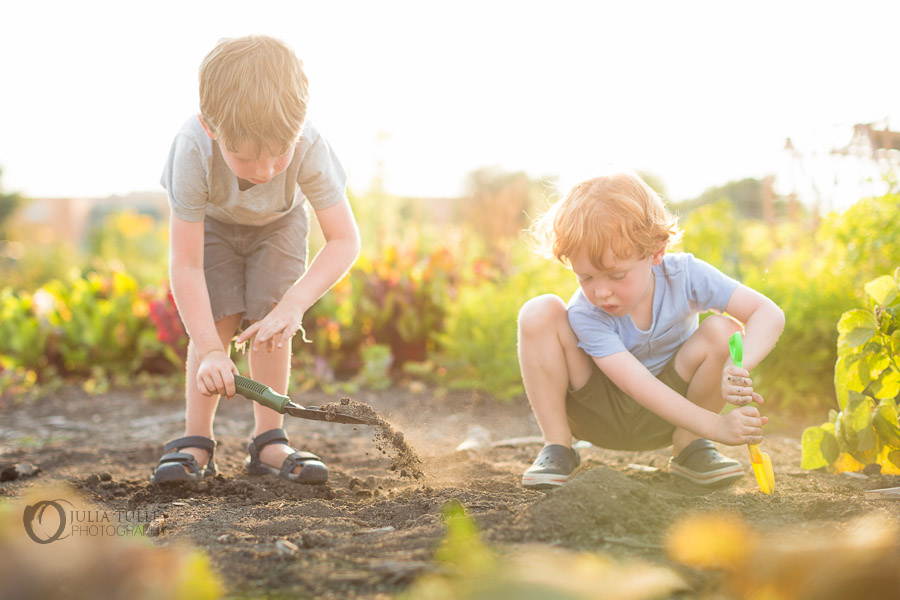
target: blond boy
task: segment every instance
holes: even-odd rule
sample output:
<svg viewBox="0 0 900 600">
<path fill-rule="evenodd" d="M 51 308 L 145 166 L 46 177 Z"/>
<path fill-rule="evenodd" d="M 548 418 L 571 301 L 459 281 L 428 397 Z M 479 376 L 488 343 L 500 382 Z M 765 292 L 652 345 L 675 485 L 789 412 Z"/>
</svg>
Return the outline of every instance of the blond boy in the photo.
<svg viewBox="0 0 900 600">
<path fill-rule="evenodd" d="M 185 437 L 169 442 L 151 480 L 158 484 L 195 480 L 215 474 L 213 421 L 220 395 L 235 395 L 233 374 L 239 373 L 230 356 L 231 340 L 246 325 L 235 342 L 250 341 L 249 375 L 280 393 L 287 393 L 292 337 L 300 328 L 304 312 L 346 273 L 359 254 L 359 232 L 345 193 L 346 173 L 325 139 L 307 119 L 308 87 L 301 63 L 285 43 L 264 35 L 221 40 L 200 66 L 200 114 L 189 118 L 174 140 L 161 180 L 170 202 L 170 276 L 172 289 L 190 340 L 187 357 Z M 292 449 L 282 426 L 282 415 L 254 403 L 254 425 L 246 465 L 251 474 L 273 473 L 294 481 L 321 485 L 329 473 L 317 455 Z M 307 270 L 308 200 L 327 241 Z"/>
<path fill-rule="evenodd" d="M 750 403 L 764 400 L 753 388 L 749 372 L 772 350 L 784 327 L 784 314 L 772 301 L 689 254 L 666 252 L 679 236 L 677 222 L 666 210 L 659 196 L 638 176 L 623 172 L 584 181 L 545 214 L 534 226 L 548 253 L 572 268 L 580 286 L 567 305 L 558 296 L 546 295 L 526 301 L 519 314 L 519 359 L 526 392 L 546 443 L 523 477 L 524 487 L 549 488 L 564 484 L 579 468 L 579 455 L 570 447 L 573 436 L 609 449 L 640 450 L 674 446 L 669 472 L 702 486 L 726 484 L 744 476 L 741 464 L 720 454 L 710 440 L 732 445 L 761 442 L 765 420 Z M 735 367 L 729 357 L 728 336 L 743 329 L 745 338 L 744 368 Z M 698 315 L 709 310 L 730 315 L 712 315 L 698 325 Z M 739 407 L 726 414 L 719 414 L 727 401 Z"/>
</svg>

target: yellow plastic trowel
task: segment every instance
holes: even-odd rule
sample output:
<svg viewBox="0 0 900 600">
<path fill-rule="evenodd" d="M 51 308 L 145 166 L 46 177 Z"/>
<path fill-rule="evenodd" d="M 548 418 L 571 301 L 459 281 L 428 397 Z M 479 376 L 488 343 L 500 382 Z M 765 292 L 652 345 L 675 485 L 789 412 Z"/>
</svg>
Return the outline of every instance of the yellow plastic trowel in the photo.
<svg viewBox="0 0 900 600">
<path fill-rule="evenodd" d="M 769 456 L 766 452 L 761 452 L 757 444 L 748 444 L 752 469 L 759 487 L 762 492 L 768 495 L 774 494 L 775 487 L 774 470 Z M 743 346 L 741 332 L 736 332 L 729 339 L 729 347 L 732 359 L 735 365 L 742 368 Z"/>
</svg>

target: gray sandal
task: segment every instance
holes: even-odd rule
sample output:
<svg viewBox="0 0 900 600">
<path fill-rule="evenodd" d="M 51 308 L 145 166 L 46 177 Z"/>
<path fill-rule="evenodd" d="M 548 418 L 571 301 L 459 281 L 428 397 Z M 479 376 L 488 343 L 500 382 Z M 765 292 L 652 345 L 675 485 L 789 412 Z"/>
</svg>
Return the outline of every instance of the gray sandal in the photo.
<svg viewBox="0 0 900 600">
<path fill-rule="evenodd" d="M 523 487 L 534 489 L 547 489 L 561 486 L 577 473 L 580 466 L 580 457 L 576 450 L 557 444 L 545 445 L 532 465 L 524 474 L 522 480 Z"/>
<path fill-rule="evenodd" d="M 164 447 L 164 453 L 151 477 L 151 484 L 167 484 L 201 480 L 205 478 L 215 476 L 218 472 L 214 459 L 215 449 L 217 444 L 215 440 L 201 436 L 187 436 L 168 442 Z M 199 448 L 209 452 L 209 459 L 205 467 L 201 468 L 193 455 L 178 451 L 187 447 Z M 188 467 L 191 472 L 185 471 L 184 467 Z"/>
<path fill-rule="evenodd" d="M 273 429 L 251 439 L 248 445 L 249 456 L 245 460 L 245 465 L 248 473 L 252 475 L 260 475 L 273 474 L 290 481 L 307 484 L 318 485 L 326 483 L 328 476 L 328 469 L 317 455 L 307 452 L 295 451 L 285 458 L 280 469 L 264 464 L 259 457 L 259 451 L 266 446 L 272 444 L 284 444 L 290 447 L 288 438 L 284 429 Z M 292 473 L 293 469 L 298 466 L 302 467 L 300 473 Z"/>
</svg>

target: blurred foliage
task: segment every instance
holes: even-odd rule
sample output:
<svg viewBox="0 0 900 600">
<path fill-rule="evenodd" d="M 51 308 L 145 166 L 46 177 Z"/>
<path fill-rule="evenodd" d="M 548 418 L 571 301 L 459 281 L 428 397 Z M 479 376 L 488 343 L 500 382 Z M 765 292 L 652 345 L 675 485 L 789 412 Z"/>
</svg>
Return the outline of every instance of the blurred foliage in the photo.
<svg viewBox="0 0 900 600">
<path fill-rule="evenodd" d="M 645 600 L 670 597 L 673 593 L 687 589 L 683 580 L 670 569 L 638 563 L 619 564 L 601 555 L 544 546 L 526 546 L 501 554 L 492 549 L 481 540 L 477 526 L 458 501 L 451 501 L 442 510 L 446 533 L 435 556 L 442 567 L 440 571 L 422 576 L 407 589 L 402 598 L 425 600 L 596 600 L 612 598 L 619 600 Z"/>
<path fill-rule="evenodd" d="M 900 222 L 900 196 L 890 194 L 882 197 L 862 199 L 844 212 L 826 215 L 816 227 L 807 221 L 768 223 L 761 221 L 740 219 L 724 200 L 697 208 L 681 219 L 685 232 L 682 249 L 691 252 L 772 299 L 784 310 L 787 320 L 785 330 L 773 352 L 756 368 L 755 373 L 764 396 L 777 402 L 780 407 L 808 411 L 831 407 L 836 403 L 831 383 L 836 356 L 837 331 L 835 326 L 844 310 L 864 300 L 862 290 L 865 282 L 885 272 L 891 272 L 900 262 L 900 227 L 884 227 L 885 223 Z"/>
<path fill-rule="evenodd" d="M 830 410 L 828 422 L 820 426 L 807 428 L 802 437 L 802 466 L 807 469 L 826 468 L 831 472 L 856 471 L 868 465 L 880 465 L 882 473 L 900 475 L 900 420 L 897 403 L 900 399 L 900 267 L 893 276 L 882 276 L 865 284 L 868 308 L 849 310 L 842 315 L 838 324 L 838 357 L 833 374 L 840 411 Z"/>
<path fill-rule="evenodd" d="M 0 240 L 5 240 L 7 237 L 7 223 L 12 216 L 25 202 L 25 198 L 19 194 L 14 192 L 5 192 L 1 182 L 0 184 Z M 2 179 L 2 168 L 0 168 L 0 179 Z"/>
<path fill-rule="evenodd" d="M 98 271 L 115 271 L 126 272 L 142 286 L 164 282 L 167 277 L 168 263 L 166 259 L 168 252 L 168 228 L 165 223 L 159 222 L 151 216 L 130 210 L 109 214 L 102 220 L 102 224 L 88 233 L 88 253 L 91 258 L 91 266 Z"/>
<path fill-rule="evenodd" d="M 666 536 L 666 552 L 676 562 L 715 576 L 698 597 L 743 600 L 843 600 L 847 598 L 865 598 L 869 600 L 887 600 L 896 598 L 900 582 L 900 523 L 884 514 L 869 514 L 838 525 L 807 527 L 766 531 L 750 526 L 739 516 L 727 512 L 686 515 L 672 526 Z"/>
<path fill-rule="evenodd" d="M 477 267 L 472 271 L 485 273 L 485 278 L 461 288 L 455 301 L 449 306 L 446 329 L 437 333 L 442 352 L 434 359 L 446 368 L 447 386 L 454 388 L 465 388 L 482 390 L 505 400 L 524 393 L 517 355 L 517 321 L 520 307 L 530 298 L 547 293 L 555 293 L 567 301 L 577 286 L 572 273 L 560 264 L 537 257 L 521 242 L 512 252 L 512 265 L 503 270 L 486 266 Z"/>
</svg>

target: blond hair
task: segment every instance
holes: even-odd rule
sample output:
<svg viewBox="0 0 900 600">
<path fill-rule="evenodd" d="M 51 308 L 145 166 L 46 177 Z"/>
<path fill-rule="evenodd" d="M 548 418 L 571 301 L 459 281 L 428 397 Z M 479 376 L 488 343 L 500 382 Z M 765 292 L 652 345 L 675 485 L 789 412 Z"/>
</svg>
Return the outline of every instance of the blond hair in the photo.
<svg viewBox="0 0 900 600">
<path fill-rule="evenodd" d="M 200 114 L 213 136 L 230 151 L 237 152 L 242 146 L 259 156 L 264 147 L 273 153 L 284 154 L 298 140 L 305 121 L 308 99 L 308 82 L 302 68 L 302 63 L 287 44 L 273 37 L 255 35 L 246 37 L 221 39 L 201 64 L 199 72 Z"/>
<path fill-rule="evenodd" d="M 556 203 L 533 224 L 531 230 L 538 244 L 538 249 L 545 257 L 553 257 L 569 267 L 575 255 L 584 250 L 593 266 L 599 269 L 605 268 L 601 257 L 608 248 L 617 259 L 646 259 L 668 245 L 677 243 L 682 233 L 674 216 L 668 212 L 660 196 L 637 175 L 629 172 L 619 172 L 586 180 L 573 187 L 563 199 Z"/>
</svg>

